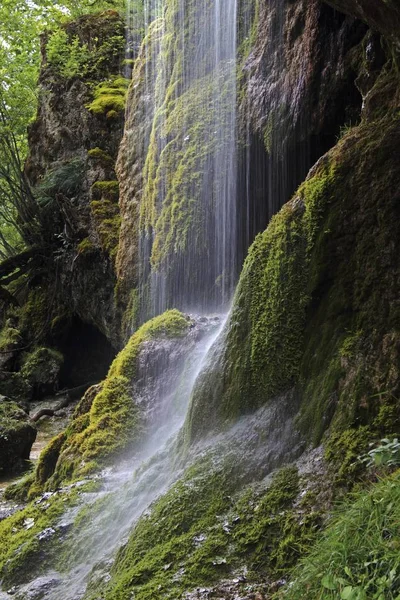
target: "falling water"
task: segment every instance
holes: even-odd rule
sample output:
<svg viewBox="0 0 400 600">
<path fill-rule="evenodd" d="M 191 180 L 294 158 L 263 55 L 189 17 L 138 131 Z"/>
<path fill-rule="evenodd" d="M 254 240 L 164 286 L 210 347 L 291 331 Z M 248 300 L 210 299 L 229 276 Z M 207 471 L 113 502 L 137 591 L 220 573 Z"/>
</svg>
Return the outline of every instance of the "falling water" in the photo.
<svg viewBox="0 0 400 600">
<path fill-rule="evenodd" d="M 138 451 L 133 455 L 129 455 L 114 469 L 102 474 L 101 492 L 82 494 L 82 502 L 86 509 L 92 507 L 80 527 L 74 528 L 73 524 L 82 505 L 67 512 L 51 532 L 65 538 L 57 553 L 57 563 L 62 562 L 63 552 L 67 553 L 68 569 L 63 573 L 52 571 L 16 589 L 10 594 L 0 592 L 0 599 L 26 600 L 26 598 L 40 598 L 44 600 L 77 600 L 83 597 L 90 578 L 101 578 L 109 569 L 117 549 L 122 546 L 138 518 L 178 477 L 183 467 L 177 463 L 178 451 L 177 445 L 179 432 L 184 422 L 193 387 L 200 372 L 207 364 L 209 350 L 218 336 L 225 321 L 215 317 L 201 317 L 195 319 L 192 327 L 185 339 L 175 340 L 167 339 L 147 342 L 141 351 L 138 360 L 138 374 L 136 385 L 139 397 L 136 401 L 147 422 L 147 434 Z M 45 530 L 37 538 L 46 544 L 45 535 L 52 535 Z M 48 498 L 46 494 L 36 502 L 46 504 Z M 66 539 L 62 532 L 72 529 Z"/>
<path fill-rule="evenodd" d="M 154 44 L 147 43 L 145 93 L 148 100 L 147 114 L 152 120 L 144 172 L 144 188 L 141 202 L 139 242 L 140 254 L 140 296 L 142 300 L 141 321 L 170 307 L 201 312 L 225 306 L 232 296 L 236 272 L 236 168 L 236 54 L 237 0 L 214 0 L 210 3 L 181 0 L 167 4 L 158 0 L 145 0 L 146 28 L 148 39 L 156 29 L 161 38 L 158 48 L 158 55 L 154 56 Z"/>
</svg>

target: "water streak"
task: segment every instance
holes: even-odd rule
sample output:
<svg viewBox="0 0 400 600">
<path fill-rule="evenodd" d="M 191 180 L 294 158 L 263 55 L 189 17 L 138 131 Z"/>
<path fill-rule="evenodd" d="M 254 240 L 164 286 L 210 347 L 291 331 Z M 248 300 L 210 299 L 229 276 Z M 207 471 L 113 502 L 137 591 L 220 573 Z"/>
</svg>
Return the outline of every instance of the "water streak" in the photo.
<svg viewBox="0 0 400 600">
<path fill-rule="evenodd" d="M 205 3 L 183 0 L 165 4 L 157 0 L 146 0 L 145 5 L 147 40 L 145 57 L 146 67 L 145 94 L 148 99 L 147 116 L 152 122 L 143 176 L 143 193 L 140 210 L 139 252 L 140 256 L 139 294 L 142 301 L 141 321 L 172 306 L 188 311 L 205 312 L 227 304 L 231 298 L 236 277 L 236 191 L 237 169 L 236 135 L 236 86 L 237 0 L 215 0 Z M 160 39 L 156 57 L 150 39 L 155 28 Z"/>
</svg>

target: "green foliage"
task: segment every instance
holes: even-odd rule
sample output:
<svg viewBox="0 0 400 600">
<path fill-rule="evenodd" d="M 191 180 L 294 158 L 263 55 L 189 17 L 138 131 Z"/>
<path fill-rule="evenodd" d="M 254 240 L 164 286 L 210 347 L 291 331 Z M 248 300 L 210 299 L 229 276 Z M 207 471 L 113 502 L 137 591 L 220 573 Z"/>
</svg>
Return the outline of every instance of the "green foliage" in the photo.
<svg viewBox="0 0 400 600">
<path fill-rule="evenodd" d="M 386 438 L 381 440 L 379 445 L 375 445 L 367 454 L 361 457 L 361 461 L 368 467 L 396 467 L 400 466 L 400 443 L 398 438 L 390 439 Z M 370 446 L 374 446 L 374 444 L 370 444 Z"/>
<path fill-rule="evenodd" d="M 353 600 L 396 600 L 400 593 L 400 573 L 398 560 L 400 545 L 399 521 L 400 517 L 400 473 L 398 472 L 391 477 L 384 479 L 372 487 L 368 492 L 362 491 L 340 509 L 322 537 L 308 556 L 303 560 L 293 575 L 293 583 L 279 594 L 279 598 L 294 600 L 308 598 L 328 600 L 332 599 Z"/>
<path fill-rule="evenodd" d="M 56 194 L 60 194 L 71 197 L 79 191 L 82 184 L 85 171 L 84 169 L 85 165 L 81 158 L 78 157 L 64 162 L 54 167 L 46 173 L 44 177 L 37 187 L 38 202 L 43 207 L 54 202 Z"/>
<path fill-rule="evenodd" d="M 123 9 L 123 2 L 102 0 L 73 2 L 69 0 L 56 4 L 49 0 L 26 3 L 22 0 L 10 0 L 1 4 L 0 12 L 0 73 L 3 84 L 0 95 L 0 256 L 5 257 L 19 252 L 24 246 L 43 242 L 41 234 L 49 225 L 42 221 L 40 210 L 50 205 L 51 196 L 40 192 L 42 204 L 38 207 L 23 168 L 28 151 L 27 140 L 27 128 L 37 112 L 38 98 L 38 82 L 40 59 L 40 34 L 45 30 L 53 32 L 46 34 L 48 39 L 47 58 L 53 74 L 64 79 L 58 83 L 67 84 L 66 80 L 74 77 L 98 79 L 118 70 L 124 51 L 125 41 L 123 20 L 115 10 L 89 15 L 84 14 L 114 7 Z M 65 23 L 70 17 L 79 17 L 77 21 Z"/>
<path fill-rule="evenodd" d="M 47 43 L 46 52 L 48 63 L 63 77 L 67 79 L 83 75 L 87 72 L 91 54 L 86 44 L 81 44 L 79 38 L 76 36 L 69 40 L 69 36 L 64 29 L 60 29 L 51 35 Z"/>
<path fill-rule="evenodd" d="M 129 84 L 129 80 L 122 77 L 115 77 L 97 85 L 94 91 L 94 98 L 92 102 L 85 107 L 95 114 L 105 114 L 107 118 L 113 118 L 125 109 L 126 97 L 127 91 Z"/>
<path fill-rule="evenodd" d="M 125 41 L 123 28 L 121 19 L 115 11 L 108 11 L 99 14 L 82 16 L 76 22 L 59 27 L 49 35 L 46 47 L 46 56 L 48 66 L 64 79 L 68 80 L 77 77 L 81 79 L 89 79 L 98 78 L 109 70 L 110 64 L 121 62 L 124 53 Z"/>
</svg>

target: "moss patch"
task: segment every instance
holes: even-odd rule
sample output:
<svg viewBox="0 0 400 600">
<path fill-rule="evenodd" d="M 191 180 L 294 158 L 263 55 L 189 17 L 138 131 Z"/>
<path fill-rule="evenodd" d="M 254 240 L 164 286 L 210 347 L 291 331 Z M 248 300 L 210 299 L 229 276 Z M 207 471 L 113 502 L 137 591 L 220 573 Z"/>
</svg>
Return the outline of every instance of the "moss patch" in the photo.
<svg viewBox="0 0 400 600">
<path fill-rule="evenodd" d="M 98 84 L 94 90 L 94 98 L 92 102 L 86 105 L 86 108 L 96 115 L 104 115 L 108 118 L 113 118 L 125 109 L 126 97 L 127 91 L 129 84 L 129 80 L 119 76 Z"/>
<path fill-rule="evenodd" d="M 79 504 L 81 496 L 85 491 L 85 486 L 57 491 L 52 495 L 31 503 L 25 508 L 0 523 L 0 572 L 3 585 L 9 586 L 27 582 L 34 575 L 43 574 L 56 553 L 62 531 L 58 526 L 58 521 L 68 508 Z"/>
<path fill-rule="evenodd" d="M 21 374 L 33 389 L 35 394 L 39 395 L 49 391 L 55 391 L 58 381 L 58 375 L 64 359 L 63 355 L 58 351 L 50 348 L 40 347 L 34 350 L 25 356 L 23 362 L 21 370 Z"/>
<path fill-rule="evenodd" d="M 91 191 L 93 199 L 90 204 L 93 217 L 100 243 L 103 250 L 108 253 L 111 258 L 115 259 L 118 248 L 119 236 L 121 221 L 120 212 L 118 204 L 119 192 L 119 183 L 115 180 L 109 181 L 99 181 L 92 185 Z"/>
<path fill-rule="evenodd" d="M 110 583 L 101 590 L 105 599 L 124 600 L 134 596 L 140 600 L 149 600 L 154 597 L 177 598 L 185 591 L 212 584 L 246 565 L 251 569 L 248 579 L 261 576 L 268 567 L 270 573 L 280 573 L 281 565 L 290 563 L 298 556 L 303 544 L 313 536 L 318 520 L 315 516 L 302 523 L 294 509 L 294 502 L 299 492 L 299 477 L 295 468 L 285 468 L 277 473 L 270 484 L 265 487 L 244 487 L 240 494 L 234 494 L 240 486 L 246 486 L 246 478 L 252 475 L 242 473 L 236 462 L 226 458 L 218 467 L 214 459 L 209 456 L 189 469 L 183 478 L 165 495 L 153 505 L 151 512 L 142 517 L 135 528 L 127 545 L 117 556 Z"/>
</svg>

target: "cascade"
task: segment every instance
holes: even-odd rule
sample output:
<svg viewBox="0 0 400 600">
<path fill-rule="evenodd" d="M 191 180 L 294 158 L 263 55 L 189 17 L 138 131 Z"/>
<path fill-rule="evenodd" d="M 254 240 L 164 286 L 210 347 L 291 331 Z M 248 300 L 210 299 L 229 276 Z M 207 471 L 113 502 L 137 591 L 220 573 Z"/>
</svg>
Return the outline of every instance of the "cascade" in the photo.
<svg viewBox="0 0 400 600">
<path fill-rule="evenodd" d="M 218 0 L 206 3 L 183 0 L 166 4 L 157 0 L 145 0 L 145 75 L 146 119 L 152 123 L 144 150 L 146 156 L 140 214 L 139 237 L 139 296 L 142 300 L 141 321 L 170 307 L 201 312 L 225 306 L 232 296 L 236 273 L 236 189 L 237 167 L 236 144 L 236 92 L 237 0 Z M 158 43 L 149 43 L 157 35 Z"/>
<path fill-rule="evenodd" d="M 202 314 L 225 312 L 232 297 L 237 276 L 237 240 L 238 222 L 237 199 L 237 60 L 237 0 L 215 0 L 211 2 L 144 0 L 145 40 L 139 60 L 144 62 L 145 121 L 150 124 L 141 143 L 144 162 L 138 233 L 140 321 L 144 321 L 170 307 Z M 283 399 L 242 422 L 225 436 L 201 442 L 180 461 L 181 446 L 184 439 L 182 431 L 198 375 L 216 359 L 210 351 L 222 328 L 221 322 L 203 317 L 196 324 L 203 332 L 176 364 L 167 363 L 155 371 L 145 359 L 141 398 L 148 415 L 149 428 L 139 451 L 102 477 L 102 492 L 87 496 L 85 503 L 94 509 L 88 523 L 66 537 L 65 544 L 75 548 L 66 576 L 53 572 L 23 587 L 15 598 L 23 598 L 25 592 L 36 587 L 44 600 L 76 600 L 84 597 L 86 587 L 105 580 L 116 551 L 126 540 L 135 522 L 204 449 L 206 444 L 214 446 L 217 458 L 232 453 L 238 463 L 255 465 L 267 474 L 284 459 L 297 455 L 300 447 L 292 426 L 295 403 Z M 66 529 L 73 523 L 77 513 L 75 509 L 62 518 Z M 249 428 L 252 432 L 253 452 L 249 450 Z M 259 444 L 266 432 L 270 433 L 268 443 Z M 284 414 L 280 429 L 275 426 Z"/>
</svg>

